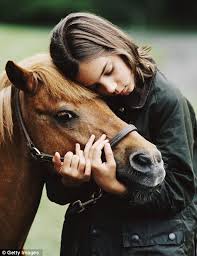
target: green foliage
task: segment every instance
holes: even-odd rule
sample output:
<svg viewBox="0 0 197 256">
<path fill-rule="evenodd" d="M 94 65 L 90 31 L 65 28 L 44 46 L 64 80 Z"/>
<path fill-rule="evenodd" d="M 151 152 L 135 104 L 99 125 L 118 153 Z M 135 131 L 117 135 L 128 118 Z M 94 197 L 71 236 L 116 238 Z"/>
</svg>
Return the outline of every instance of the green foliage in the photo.
<svg viewBox="0 0 197 256">
<path fill-rule="evenodd" d="M 47 24 L 54 24 L 71 12 L 84 11 L 92 12 L 105 17 L 118 24 L 131 24 L 139 26 L 147 26 L 151 25 L 168 27 L 173 26 L 181 28 L 196 28 L 197 26 L 196 12 L 197 6 L 197 1 L 192 0 L 184 1 L 158 0 L 160 1 L 150 0 L 108 0 L 35 0 L 0 0 L 0 11 L 1 9 L 0 21 L 16 23 Z"/>
<path fill-rule="evenodd" d="M 92 0 L 74 0 L 76 1 L 70 0 L 33 0 L 35 1 L 29 0 L 20 0 L 16 1 L 12 0 L 0 0 L 0 7 L 1 13 L 0 20 L 6 22 L 30 23 L 35 24 L 51 24 L 66 16 L 69 13 L 73 11 L 80 11 L 91 10 L 92 6 Z"/>
<path fill-rule="evenodd" d="M 161 0 L 157 1 L 153 0 L 121 0 L 123 1 L 115 0 L 94 0 L 94 7 L 96 12 L 118 24 L 130 24 L 140 26 L 147 26 L 151 25 L 158 26 L 165 26 L 182 27 L 197 27 L 196 11 L 197 7 L 197 1 L 191 0 L 186 1 L 182 1 L 174 0 L 176 1 L 166 0 Z"/>
</svg>

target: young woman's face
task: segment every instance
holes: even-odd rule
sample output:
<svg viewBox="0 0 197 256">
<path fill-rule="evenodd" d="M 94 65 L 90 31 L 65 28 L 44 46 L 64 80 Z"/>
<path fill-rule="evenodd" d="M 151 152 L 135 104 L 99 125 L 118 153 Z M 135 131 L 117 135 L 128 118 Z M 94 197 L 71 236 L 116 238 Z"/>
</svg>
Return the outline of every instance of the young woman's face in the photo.
<svg viewBox="0 0 197 256">
<path fill-rule="evenodd" d="M 116 55 L 106 55 L 91 60 L 80 62 L 79 73 L 77 77 L 77 81 L 81 83 L 85 86 L 96 91 L 101 94 L 108 95 L 126 95 L 130 94 L 133 90 L 135 86 L 135 82 L 134 75 L 131 69 L 123 60 L 120 56 Z"/>
</svg>

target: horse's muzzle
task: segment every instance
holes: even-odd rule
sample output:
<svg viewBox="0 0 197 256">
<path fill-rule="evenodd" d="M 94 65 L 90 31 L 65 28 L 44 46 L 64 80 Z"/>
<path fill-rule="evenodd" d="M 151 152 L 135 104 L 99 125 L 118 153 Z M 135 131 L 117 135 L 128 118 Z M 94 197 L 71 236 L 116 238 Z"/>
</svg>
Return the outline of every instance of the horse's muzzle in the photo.
<svg viewBox="0 0 197 256">
<path fill-rule="evenodd" d="M 165 171 L 163 161 L 160 152 L 156 150 L 150 155 L 149 153 L 145 152 L 136 152 L 130 155 L 129 157 L 129 161 L 130 167 L 129 166 L 130 171 L 130 175 L 132 175 L 132 179 L 137 183 L 138 183 L 147 187 L 154 187 L 162 183 L 165 177 Z"/>
</svg>

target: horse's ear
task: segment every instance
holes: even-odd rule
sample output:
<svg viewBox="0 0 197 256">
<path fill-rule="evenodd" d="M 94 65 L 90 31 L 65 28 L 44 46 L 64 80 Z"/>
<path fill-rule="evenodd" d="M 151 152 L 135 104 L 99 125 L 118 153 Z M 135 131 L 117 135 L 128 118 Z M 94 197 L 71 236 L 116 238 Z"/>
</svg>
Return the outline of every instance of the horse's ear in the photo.
<svg viewBox="0 0 197 256">
<path fill-rule="evenodd" d="M 20 90 L 22 90 L 27 93 L 33 94 L 36 92 L 37 86 L 37 79 L 35 79 L 33 72 L 27 70 L 19 66 L 12 61 L 8 61 L 5 68 L 7 75 L 11 83 Z"/>
</svg>

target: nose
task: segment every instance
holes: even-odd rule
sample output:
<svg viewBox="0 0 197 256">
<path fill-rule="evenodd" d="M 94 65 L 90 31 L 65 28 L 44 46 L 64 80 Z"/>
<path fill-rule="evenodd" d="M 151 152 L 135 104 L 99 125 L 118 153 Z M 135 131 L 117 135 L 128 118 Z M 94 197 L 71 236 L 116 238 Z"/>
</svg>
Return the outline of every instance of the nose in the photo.
<svg viewBox="0 0 197 256">
<path fill-rule="evenodd" d="M 113 79 L 107 78 L 103 79 L 102 78 L 101 84 L 103 88 L 106 92 L 111 94 L 114 93 L 117 87 L 117 84 L 116 83 Z"/>
<path fill-rule="evenodd" d="M 159 151 L 155 151 L 157 152 L 154 152 L 153 156 L 150 155 L 146 153 L 139 153 L 132 155 L 130 155 L 129 161 L 131 166 L 136 166 L 139 172 L 145 173 L 149 171 L 152 165 L 159 165 L 161 163 L 162 159 L 161 155 Z"/>
<path fill-rule="evenodd" d="M 151 165 L 152 163 L 150 156 L 144 153 L 137 153 L 139 154 L 131 155 L 129 161 L 130 161 L 130 165 L 132 166 L 136 166 L 139 172 L 145 173 L 149 171 L 151 169 L 149 169 Z M 149 168 L 147 168 L 148 166 Z"/>
<path fill-rule="evenodd" d="M 109 94 L 110 92 L 110 94 L 115 92 L 117 87 L 118 86 L 114 83 L 109 83 L 111 84 L 105 85 L 105 89 Z"/>
<path fill-rule="evenodd" d="M 133 181 L 134 181 L 138 184 L 144 185 L 146 187 L 155 187 L 163 182 L 166 173 L 164 167 L 164 165 L 162 159 L 161 154 L 158 150 L 154 150 L 151 152 L 136 152 L 130 155 L 129 158 L 129 163 L 130 165 L 129 170 L 132 176 Z"/>
<path fill-rule="evenodd" d="M 151 164 L 151 160 L 149 156 L 145 154 L 140 153 L 140 154 L 135 155 L 132 160 L 137 164 L 141 166 L 150 166 Z"/>
</svg>

